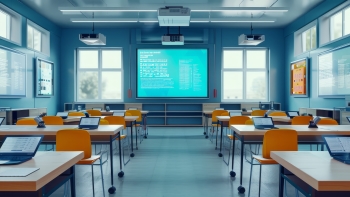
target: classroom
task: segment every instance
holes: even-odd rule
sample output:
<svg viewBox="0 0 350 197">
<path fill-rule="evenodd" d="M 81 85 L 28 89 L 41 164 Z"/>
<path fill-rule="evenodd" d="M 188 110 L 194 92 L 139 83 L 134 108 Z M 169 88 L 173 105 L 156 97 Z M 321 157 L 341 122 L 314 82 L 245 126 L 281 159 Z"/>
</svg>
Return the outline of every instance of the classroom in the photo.
<svg viewBox="0 0 350 197">
<path fill-rule="evenodd" d="M 350 196 L 350 0 L 154 0 L 0 0 L 0 196 L 64 196 L 167 197 L 260 196 L 264 197 L 305 196 L 319 197 L 332 196 Z"/>
</svg>

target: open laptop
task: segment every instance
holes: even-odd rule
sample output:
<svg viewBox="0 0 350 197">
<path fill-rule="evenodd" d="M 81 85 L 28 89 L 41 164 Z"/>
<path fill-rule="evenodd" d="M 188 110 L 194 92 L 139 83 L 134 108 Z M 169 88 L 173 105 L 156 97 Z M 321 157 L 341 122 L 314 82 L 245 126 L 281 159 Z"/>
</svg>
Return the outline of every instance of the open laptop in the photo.
<svg viewBox="0 0 350 197">
<path fill-rule="evenodd" d="M 346 117 L 349 122 L 350 122 L 350 117 Z"/>
<path fill-rule="evenodd" d="M 258 107 L 251 107 L 251 110 L 260 110 L 260 108 Z"/>
<path fill-rule="evenodd" d="M 288 111 L 287 114 L 288 117 L 292 118 L 296 116 L 299 116 L 299 112 L 297 111 Z"/>
<path fill-rule="evenodd" d="M 123 112 L 113 112 L 113 116 L 120 116 L 124 117 L 125 115 L 125 113 Z"/>
<path fill-rule="evenodd" d="M 57 112 L 56 116 L 60 116 L 62 119 L 66 119 L 68 117 L 68 113 L 70 112 Z"/>
<path fill-rule="evenodd" d="M 349 164 L 350 164 L 350 136 L 336 136 L 332 135 L 334 136 L 322 136 L 325 142 L 330 155 L 335 159 L 344 163 Z"/>
<path fill-rule="evenodd" d="M 254 125 L 256 129 L 278 129 L 278 128 L 274 126 L 274 123 L 271 117 L 253 117 L 253 119 Z"/>
<path fill-rule="evenodd" d="M 89 130 L 97 129 L 99 125 L 100 121 L 100 117 L 81 117 L 78 128 L 80 129 Z"/>
<path fill-rule="evenodd" d="M 93 107 L 92 110 L 95 110 L 102 111 L 102 108 L 98 107 Z"/>
<path fill-rule="evenodd" d="M 5 137 L 4 141 L 1 148 L 0 149 L 0 165 L 4 165 L 19 164 L 29 160 L 33 157 L 34 157 L 42 140 L 43 136 L 38 135 L 32 136 L 9 136 Z"/>
<path fill-rule="evenodd" d="M 0 126 L 2 124 L 5 119 L 5 117 L 0 117 Z"/>
<path fill-rule="evenodd" d="M 240 116 L 243 114 L 240 112 L 229 112 L 229 116 L 231 117 L 236 116 Z"/>
</svg>

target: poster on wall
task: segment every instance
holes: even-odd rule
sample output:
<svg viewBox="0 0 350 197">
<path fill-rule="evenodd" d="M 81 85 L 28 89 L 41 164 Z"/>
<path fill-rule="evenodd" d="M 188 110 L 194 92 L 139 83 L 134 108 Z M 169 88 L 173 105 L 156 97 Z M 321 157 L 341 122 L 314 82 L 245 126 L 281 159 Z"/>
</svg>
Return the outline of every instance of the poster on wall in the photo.
<svg viewBox="0 0 350 197">
<path fill-rule="evenodd" d="M 54 64 L 51 62 L 38 58 L 37 57 L 36 64 L 36 96 L 39 97 L 49 97 L 54 95 L 53 80 L 53 70 Z"/>
<path fill-rule="evenodd" d="M 298 97 L 308 97 L 308 60 L 309 59 L 305 58 L 290 63 L 290 80 L 291 78 L 290 87 L 290 92 L 291 96 Z"/>
</svg>

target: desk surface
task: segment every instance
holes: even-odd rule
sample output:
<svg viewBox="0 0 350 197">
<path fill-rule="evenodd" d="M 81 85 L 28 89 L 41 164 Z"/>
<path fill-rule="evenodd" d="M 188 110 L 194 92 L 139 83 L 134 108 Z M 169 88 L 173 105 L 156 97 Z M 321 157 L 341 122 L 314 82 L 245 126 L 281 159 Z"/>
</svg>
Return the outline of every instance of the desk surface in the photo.
<svg viewBox="0 0 350 197">
<path fill-rule="evenodd" d="M 108 111 L 102 110 L 101 113 L 109 113 L 113 114 L 115 112 L 113 111 L 118 111 L 118 112 L 122 111 L 126 112 L 128 110 L 112 110 Z M 142 109 L 141 114 L 145 114 L 149 113 L 149 111 L 145 111 L 143 110 Z"/>
<path fill-rule="evenodd" d="M 0 177 L 0 191 L 36 191 L 41 188 L 61 174 L 82 159 L 84 155 L 82 151 L 68 152 L 42 151 L 38 151 L 33 159 L 18 165 L 1 165 L 0 171 L 6 170 L 10 168 L 22 168 L 35 167 L 40 169 L 25 177 Z"/>
<path fill-rule="evenodd" d="M 290 117 L 284 116 L 268 116 L 270 117 L 274 120 L 272 121 L 285 122 L 291 122 L 291 121 Z M 230 117 L 231 116 L 217 116 L 217 119 L 221 121 L 229 121 Z M 262 117 L 260 116 L 248 116 L 249 118 L 258 117 Z"/>
<path fill-rule="evenodd" d="M 71 125 L 47 125 L 46 128 L 37 128 L 37 126 L 31 125 L 23 125 L 19 126 L 15 125 L 2 125 L 4 126 L 0 126 L 0 135 L 56 135 L 57 131 L 62 129 L 66 129 L 77 128 L 77 126 Z M 90 130 L 86 130 L 88 131 L 90 135 L 115 135 L 119 133 L 123 128 L 123 126 L 121 125 L 101 125 L 97 128 L 99 129 Z"/>
<path fill-rule="evenodd" d="M 253 110 L 248 110 L 245 112 L 240 111 L 242 110 L 226 110 L 226 111 L 230 112 L 228 111 L 233 111 L 242 112 L 242 115 L 250 115 L 252 111 Z M 210 111 L 203 111 L 204 114 L 208 115 L 212 114 L 212 113 L 214 110 Z"/>
<path fill-rule="evenodd" d="M 283 129 L 281 128 L 293 129 L 297 131 L 299 136 L 300 135 L 314 135 L 318 136 L 323 135 L 350 135 L 350 127 L 347 125 L 319 125 L 318 128 L 310 128 L 309 129 L 307 125 L 274 125 L 277 127 Z M 231 127 L 237 134 L 242 135 L 264 135 L 267 130 L 265 130 L 255 129 L 254 125 L 232 125 Z"/>
<path fill-rule="evenodd" d="M 271 151 L 271 158 L 278 162 L 280 164 L 309 185 L 315 189 L 319 191 L 350 191 L 350 165 L 345 164 L 338 161 L 329 156 L 329 153 L 325 151 L 295 151 L 283 152 Z"/>
</svg>

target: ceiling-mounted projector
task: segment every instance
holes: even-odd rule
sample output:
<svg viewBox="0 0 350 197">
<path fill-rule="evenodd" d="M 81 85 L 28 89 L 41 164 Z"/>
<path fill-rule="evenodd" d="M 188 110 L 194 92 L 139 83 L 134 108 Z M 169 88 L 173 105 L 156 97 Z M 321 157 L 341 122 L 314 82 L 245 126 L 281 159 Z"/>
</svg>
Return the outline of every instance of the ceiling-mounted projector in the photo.
<svg viewBox="0 0 350 197">
<path fill-rule="evenodd" d="M 103 34 L 97 33 L 99 34 L 94 34 L 94 33 L 92 34 L 79 34 L 79 40 L 83 42 L 88 45 L 106 45 L 106 38 Z"/>
<path fill-rule="evenodd" d="M 184 36 L 181 34 L 169 34 L 165 35 L 161 37 L 162 43 L 162 45 L 184 45 Z"/>
<path fill-rule="evenodd" d="M 249 35 L 241 34 L 238 38 L 238 44 L 241 45 L 257 45 L 263 42 L 264 40 L 265 42 L 265 36 L 263 35 Z"/>
<path fill-rule="evenodd" d="M 185 8 L 181 6 L 167 6 L 164 8 L 159 8 L 158 11 L 158 16 L 159 26 L 189 26 L 190 22 L 190 18 L 191 12 L 189 8 Z"/>
</svg>

